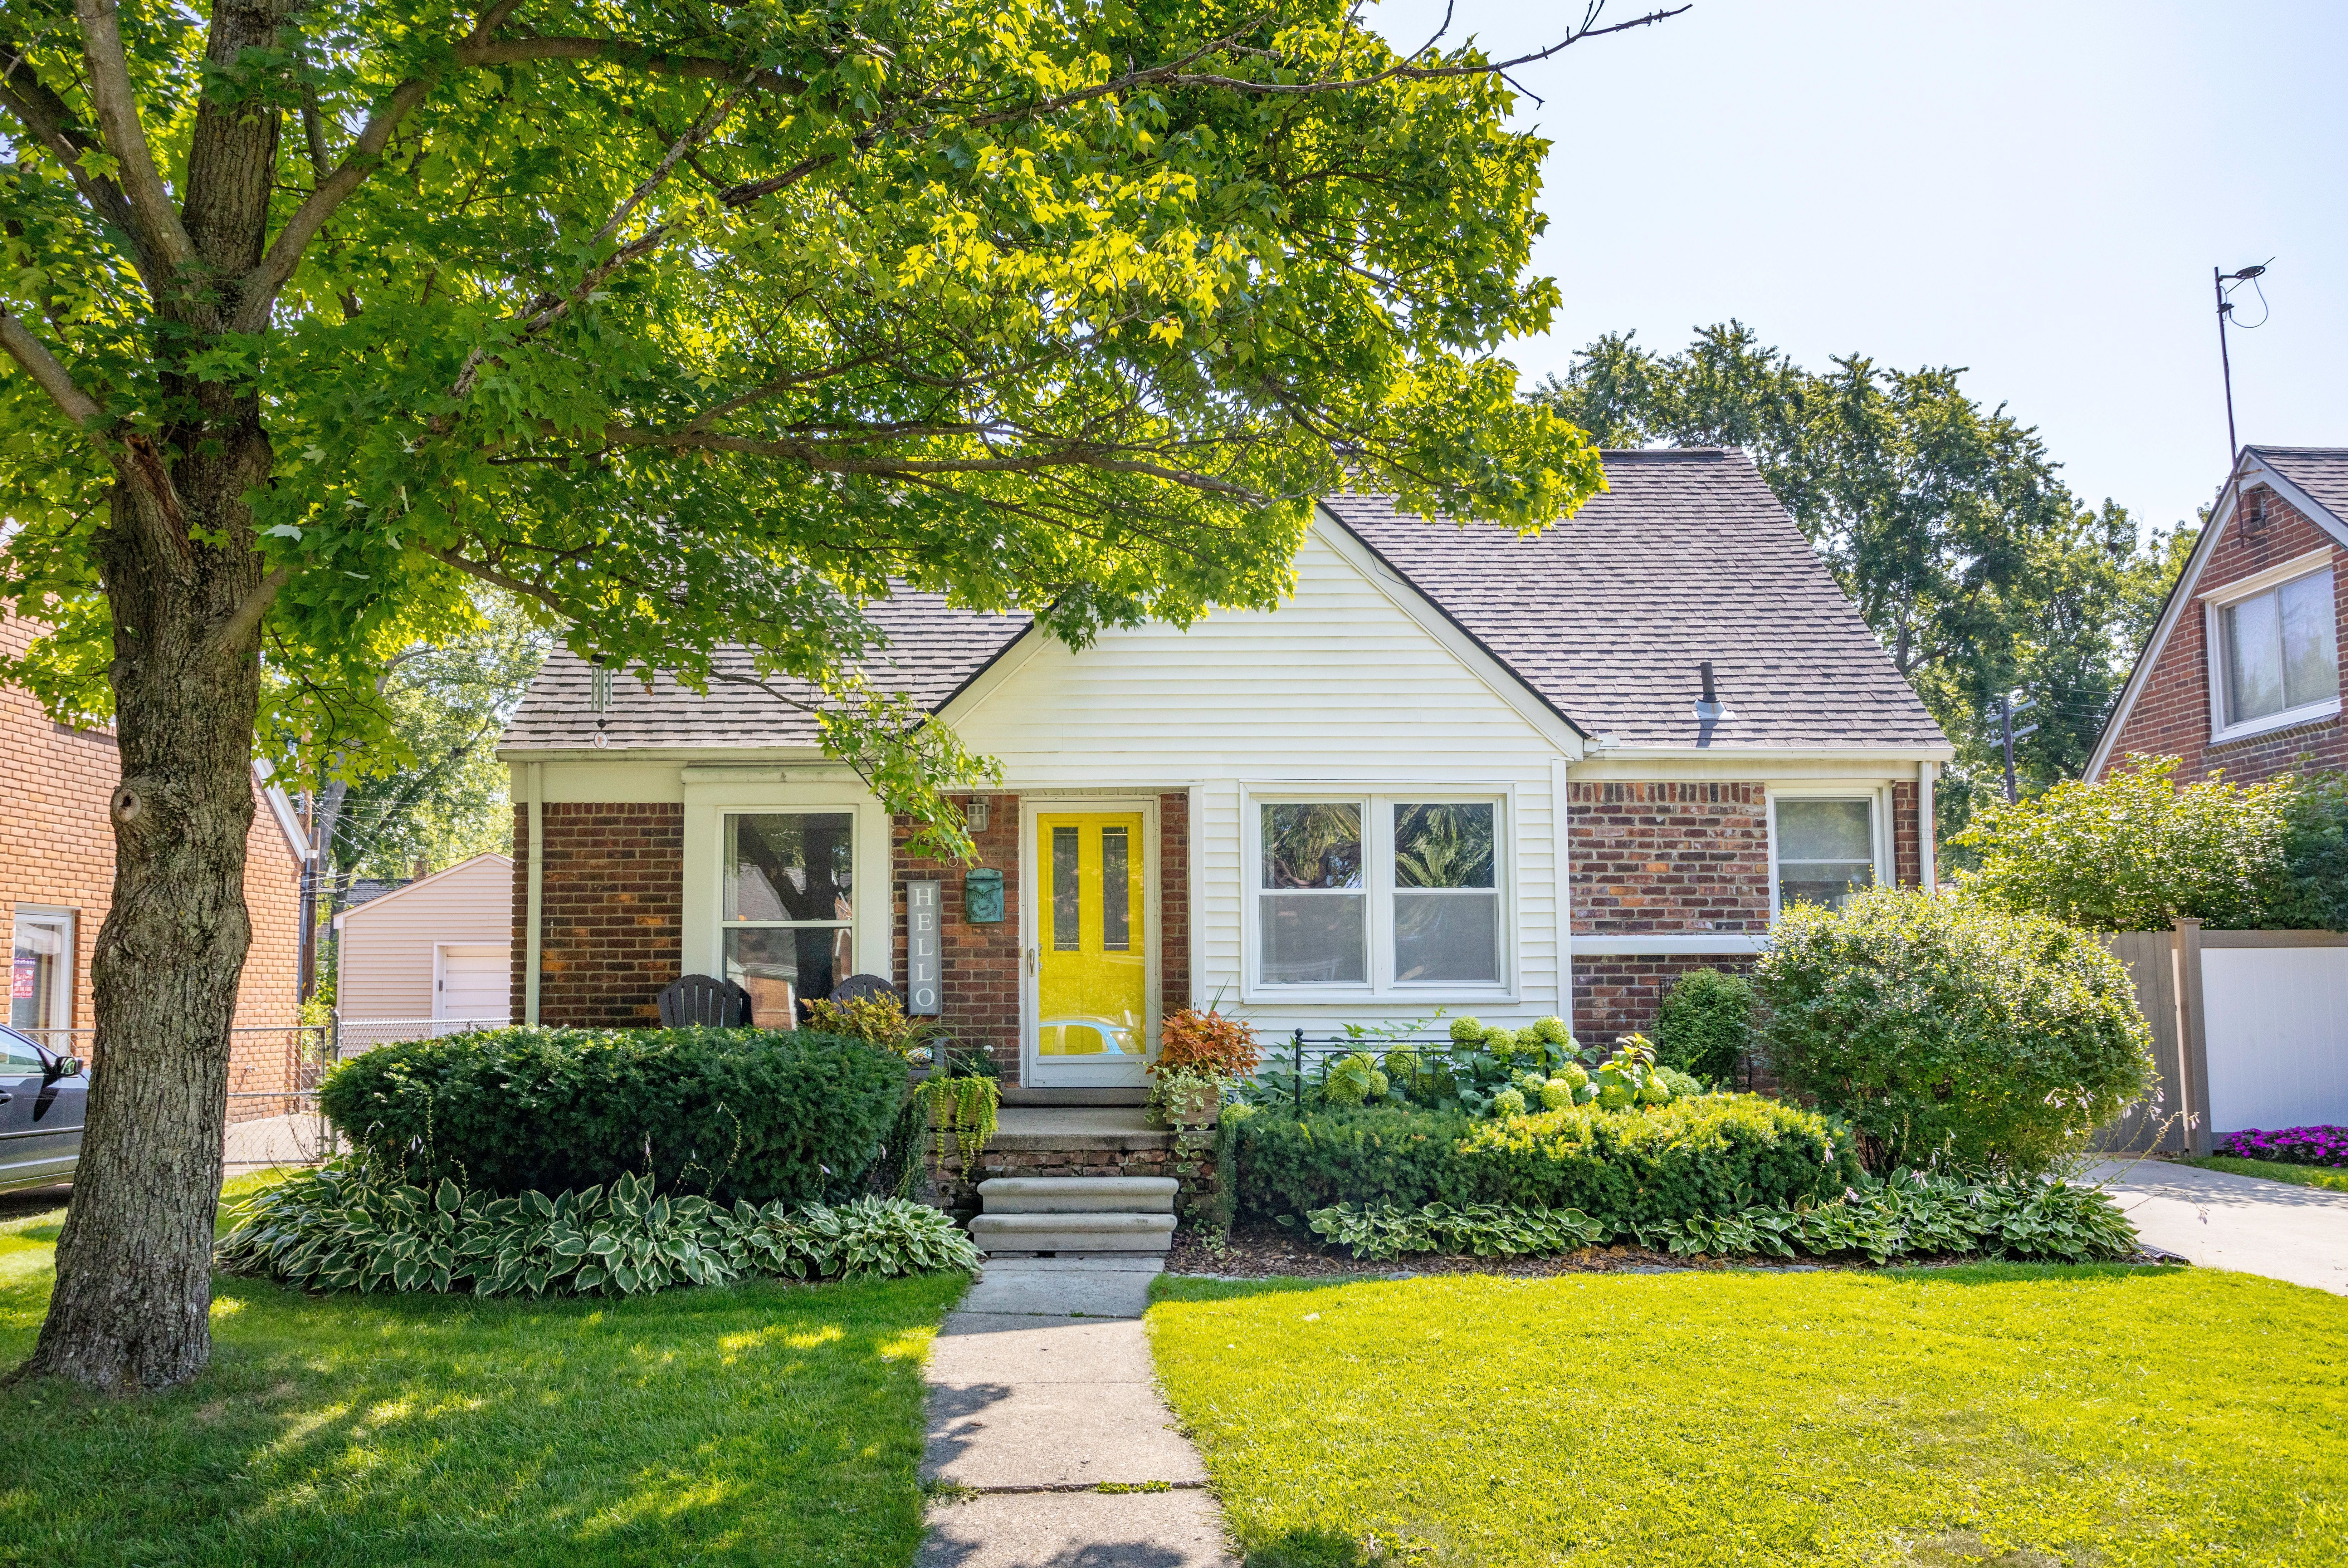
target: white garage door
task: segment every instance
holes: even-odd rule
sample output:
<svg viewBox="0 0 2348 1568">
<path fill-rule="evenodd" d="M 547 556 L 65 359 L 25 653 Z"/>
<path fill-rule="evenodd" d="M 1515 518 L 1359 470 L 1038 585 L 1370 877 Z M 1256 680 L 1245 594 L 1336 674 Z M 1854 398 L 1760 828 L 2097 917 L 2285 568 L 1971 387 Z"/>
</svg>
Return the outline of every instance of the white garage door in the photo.
<svg viewBox="0 0 2348 1568">
<path fill-rule="evenodd" d="M 488 945 L 441 945 L 438 948 L 438 978 L 433 1015 L 438 1019 L 478 1020 L 508 1020 L 510 1015 L 510 947 L 505 944 Z"/>
</svg>

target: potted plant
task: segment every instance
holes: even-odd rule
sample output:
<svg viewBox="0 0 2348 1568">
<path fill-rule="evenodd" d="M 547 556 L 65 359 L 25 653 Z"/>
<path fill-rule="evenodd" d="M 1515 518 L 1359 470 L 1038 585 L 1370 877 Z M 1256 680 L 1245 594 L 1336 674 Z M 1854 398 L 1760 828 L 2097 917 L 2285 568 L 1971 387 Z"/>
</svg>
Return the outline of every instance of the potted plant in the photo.
<svg viewBox="0 0 2348 1568">
<path fill-rule="evenodd" d="M 1159 1050 L 1152 1067 L 1151 1105 L 1169 1127 L 1202 1128 L 1215 1124 L 1225 1082 L 1251 1075 L 1261 1056 L 1252 1027 L 1212 1009 L 1184 1009 L 1168 1017 L 1161 1025 Z"/>
</svg>

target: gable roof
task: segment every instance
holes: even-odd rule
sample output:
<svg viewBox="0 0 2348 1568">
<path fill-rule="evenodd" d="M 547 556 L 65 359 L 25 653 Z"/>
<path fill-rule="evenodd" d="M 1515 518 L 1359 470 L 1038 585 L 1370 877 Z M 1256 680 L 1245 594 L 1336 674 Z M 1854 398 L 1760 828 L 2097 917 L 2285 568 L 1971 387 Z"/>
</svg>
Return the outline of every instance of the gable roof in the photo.
<svg viewBox="0 0 2348 1568">
<path fill-rule="evenodd" d="M 1734 448 L 1607 452 L 1608 489 L 1544 532 L 1526 538 L 1498 524 L 1457 525 L 1395 511 L 1387 497 L 1346 495 L 1325 499 L 1323 507 L 1552 705 L 1586 732 L 1632 747 L 1691 748 L 1946 749 L 1946 739 L 1750 461 Z M 1696 716 L 1701 661 L 1711 660 L 1725 715 L 1708 723 Z"/>
<path fill-rule="evenodd" d="M 1450 523 L 1396 511 L 1387 497 L 1344 494 L 1323 500 L 1323 516 L 1568 725 L 1632 748 L 1886 751 L 1945 758 L 1949 743 L 1749 460 L 1735 449 L 1611 451 L 1603 456 L 1610 487 L 1570 518 L 1528 539 L 1499 525 Z M 615 679 L 605 733 L 608 754 L 639 750 L 812 748 L 819 742 L 815 718 L 753 684 L 721 680 L 698 697 L 663 674 L 646 690 L 636 679 Z M 937 712 L 1011 650 L 1033 626 L 1025 613 L 990 614 L 953 608 L 939 595 L 907 591 L 867 609 L 890 641 L 870 667 L 875 684 Z M 565 651 L 548 659 L 505 734 L 501 753 L 584 750 L 595 743 L 588 664 Z M 1725 717 L 1699 721 L 1700 660 L 1712 660 Z M 747 677 L 747 654 L 722 654 L 719 669 Z M 774 682 L 790 698 L 813 698 L 803 683 Z"/>
<path fill-rule="evenodd" d="M 2187 607 L 2191 604 L 2203 569 L 2234 517 L 2239 501 L 2246 492 L 2264 484 L 2348 548 L 2348 448 L 2243 446 L 2177 580 L 2172 584 L 2156 624 L 2099 735 L 2083 773 L 2091 781 L 2103 770 L 2154 668 Z"/>
<path fill-rule="evenodd" d="M 363 912 L 371 913 L 490 861 L 510 876 L 514 863 L 510 856 L 497 852 L 484 852 L 425 876 L 388 886 L 376 883 L 377 890 L 363 901 L 353 899 L 335 919 L 335 929 L 341 930 L 345 920 Z M 502 902 L 511 895 L 502 883 L 494 897 Z"/>
</svg>

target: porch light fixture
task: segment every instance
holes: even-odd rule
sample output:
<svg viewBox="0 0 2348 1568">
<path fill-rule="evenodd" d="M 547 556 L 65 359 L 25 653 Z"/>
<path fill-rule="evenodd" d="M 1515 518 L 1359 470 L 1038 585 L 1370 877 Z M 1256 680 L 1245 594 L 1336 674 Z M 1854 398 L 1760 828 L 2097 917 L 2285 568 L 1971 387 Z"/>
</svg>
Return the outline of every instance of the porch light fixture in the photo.
<svg viewBox="0 0 2348 1568">
<path fill-rule="evenodd" d="M 988 828 L 990 815 L 990 798 L 981 794 L 971 797 L 964 809 L 964 817 L 967 829 L 973 834 L 984 833 Z"/>
<path fill-rule="evenodd" d="M 609 745 L 606 731 L 613 690 L 613 673 L 604 661 L 603 655 L 595 656 L 591 671 L 591 707 L 596 717 L 596 733 L 593 740 L 594 746 L 600 750 Z"/>
</svg>

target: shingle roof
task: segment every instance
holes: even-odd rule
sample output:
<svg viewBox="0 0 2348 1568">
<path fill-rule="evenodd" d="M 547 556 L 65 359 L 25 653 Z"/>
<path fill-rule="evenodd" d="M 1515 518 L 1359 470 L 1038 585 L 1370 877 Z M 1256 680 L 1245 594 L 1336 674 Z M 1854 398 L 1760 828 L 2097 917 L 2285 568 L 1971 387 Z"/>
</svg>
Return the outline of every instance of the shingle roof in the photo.
<svg viewBox="0 0 2348 1568">
<path fill-rule="evenodd" d="M 736 680 L 713 680 L 706 694 L 696 694 L 666 674 L 657 675 L 650 690 L 628 675 L 614 678 L 605 734 L 608 748 L 783 748 L 817 745 L 820 737 L 814 716 L 759 686 L 747 683 L 753 669 L 747 652 L 721 652 L 716 668 Z M 906 590 L 867 608 L 867 615 L 889 638 L 868 669 L 875 686 L 909 695 L 928 710 L 938 708 L 1027 629 L 1032 618 L 1024 613 L 984 613 L 949 607 L 941 594 Z M 502 737 L 503 750 L 568 750 L 593 747 L 597 729 L 591 703 L 591 666 L 572 653 L 558 649 L 544 663 Z M 798 682 L 776 679 L 768 684 L 793 699 L 812 699 L 813 690 Z"/>
<path fill-rule="evenodd" d="M 1458 526 L 1396 512 L 1385 497 L 1344 494 L 1323 504 L 1353 533 L 1550 705 L 1591 735 L 1613 736 L 1627 747 L 1943 748 L 1947 742 L 1749 460 L 1735 450 L 1609 451 L 1609 488 L 1565 521 L 1528 540 L 1494 525 Z M 753 685 L 717 681 L 699 697 L 661 675 L 649 692 L 633 678 L 615 679 L 605 739 L 610 749 L 796 747 L 818 743 L 813 718 Z M 870 670 L 875 684 L 937 709 L 1012 644 L 1031 618 L 953 610 L 937 594 L 906 592 L 868 608 L 891 641 Z M 506 751 L 592 747 L 589 666 L 561 651 L 546 662 L 502 739 Z M 1711 659 L 1727 716 L 1705 724 L 1695 714 L 1701 660 Z M 733 654 L 719 666 L 747 675 L 747 656 Z"/>
<path fill-rule="evenodd" d="M 1945 738 L 1747 457 L 1734 449 L 1611 451 L 1604 456 L 1610 488 L 1562 522 L 1529 539 L 1496 525 L 1457 526 L 1395 512 L 1385 497 L 1342 495 L 1323 503 L 1352 531 L 1548 702 L 1589 733 L 1642 747 L 1943 747 Z M 1697 719 L 1701 661 L 1711 660 L 1726 716 L 1707 726 Z"/>
<path fill-rule="evenodd" d="M 2348 527 L 2348 448 L 2320 448 L 2255 446 L 2245 447 L 2246 454 L 2254 454 L 2333 514 L 2333 520 Z"/>
</svg>

